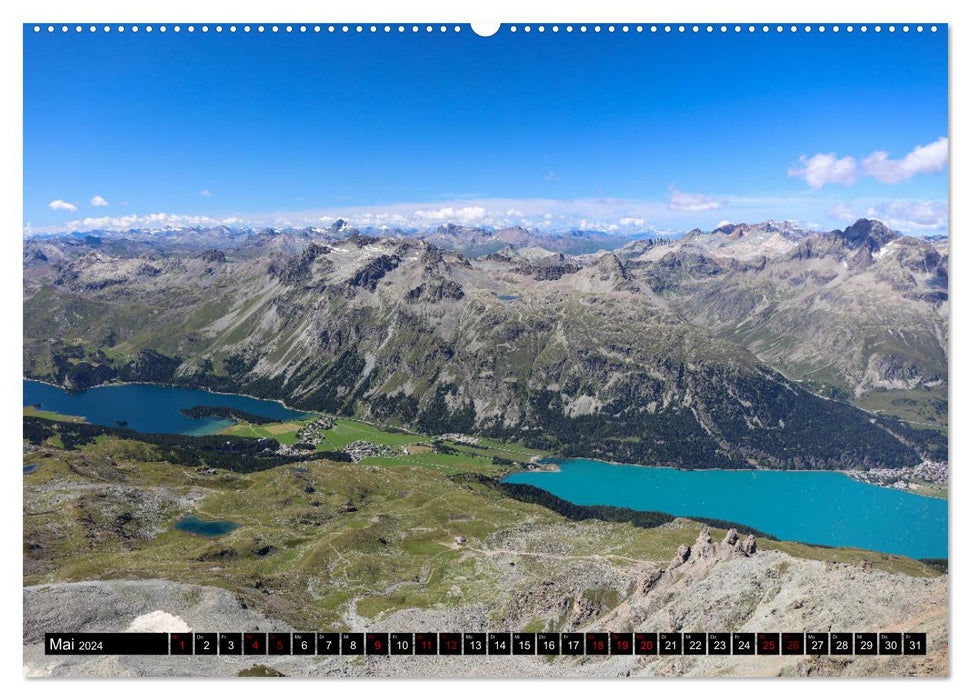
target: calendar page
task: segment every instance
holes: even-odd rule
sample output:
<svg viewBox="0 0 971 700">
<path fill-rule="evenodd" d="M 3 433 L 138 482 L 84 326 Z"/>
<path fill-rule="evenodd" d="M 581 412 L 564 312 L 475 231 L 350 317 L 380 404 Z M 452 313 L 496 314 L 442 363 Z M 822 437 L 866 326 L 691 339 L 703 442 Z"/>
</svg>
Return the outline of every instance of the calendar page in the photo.
<svg viewBox="0 0 971 700">
<path fill-rule="evenodd" d="M 23 669 L 31 677 L 379 677 L 383 678 L 940 677 L 949 669 L 948 502 L 949 277 L 948 200 L 948 25 L 944 23 L 204 23 L 27 23 L 23 25 L 22 418 Z"/>
</svg>

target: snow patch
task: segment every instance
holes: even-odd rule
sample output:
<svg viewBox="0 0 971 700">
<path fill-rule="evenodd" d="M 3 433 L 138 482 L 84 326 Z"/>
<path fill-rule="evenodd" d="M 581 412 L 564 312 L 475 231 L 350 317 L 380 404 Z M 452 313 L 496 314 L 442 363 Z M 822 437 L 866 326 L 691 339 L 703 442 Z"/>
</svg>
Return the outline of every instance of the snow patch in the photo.
<svg viewBox="0 0 971 700">
<path fill-rule="evenodd" d="M 152 632 L 188 632 L 192 631 L 186 622 L 180 617 L 161 610 L 158 610 L 136 617 L 129 626 L 127 632 L 139 632 L 143 633 Z"/>
</svg>

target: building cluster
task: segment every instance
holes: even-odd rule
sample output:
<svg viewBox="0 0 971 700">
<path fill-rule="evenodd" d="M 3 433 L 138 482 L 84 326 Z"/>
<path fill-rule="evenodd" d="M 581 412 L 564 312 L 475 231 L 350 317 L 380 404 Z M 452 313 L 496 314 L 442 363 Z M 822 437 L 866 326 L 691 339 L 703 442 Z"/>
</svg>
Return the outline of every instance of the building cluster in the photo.
<svg viewBox="0 0 971 700">
<path fill-rule="evenodd" d="M 359 440 L 348 444 L 344 447 L 343 451 L 350 455 L 353 462 L 358 462 L 368 457 L 388 457 L 397 456 L 400 452 L 389 446 L 376 444 L 363 440 Z"/>
<path fill-rule="evenodd" d="M 948 462 L 924 461 L 916 466 L 898 469 L 872 469 L 865 471 L 852 471 L 847 474 L 862 482 L 903 490 L 912 490 L 914 486 L 931 484 L 946 486 L 948 481 Z"/>
<path fill-rule="evenodd" d="M 334 418 L 327 416 L 323 416 L 318 419 L 308 424 L 297 431 L 297 441 L 303 443 L 311 444 L 316 446 L 325 440 L 324 431 L 334 428 L 336 424 Z"/>
<path fill-rule="evenodd" d="M 290 457 L 299 457 L 307 454 L 311 451 L 306 449 L 301 449 L 291 445 L 280 444 L 278 448 L 274 452 L 275 455 Z"/>
<path fill-rule="evenodd" d="M 480 443 L 479 439 L 475 437 L 459 433 L 447 433 L 440 436 L 441 439 L 445 440 L 449 440 L 456 443 L 461 444 L 478 446 Z"/>
</svg>

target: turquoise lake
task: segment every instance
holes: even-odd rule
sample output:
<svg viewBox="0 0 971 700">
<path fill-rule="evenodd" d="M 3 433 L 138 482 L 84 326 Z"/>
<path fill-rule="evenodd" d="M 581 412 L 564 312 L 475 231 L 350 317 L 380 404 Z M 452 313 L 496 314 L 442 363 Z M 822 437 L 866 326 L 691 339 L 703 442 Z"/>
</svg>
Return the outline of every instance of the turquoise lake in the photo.
<svg viewBox="0 0 971 700">
<path fill-rule="evenodd" d="M 69 393 L 60 388 L 34 381 L 23 380 L 23 406 L 40 405 L 40 409 L 68 415 L 85 417 L 89 423 L 120 428 L 120 422 L 128 422 L 123 426 L 142 433 L 169 433 L 195 435 L 214 434 L 234 423 L 232 421 L 213 417 L 189 418 L 178 411 L 199 406 L 225 406 L 275 420 L 283 421 L 298 418 L 306 414 L 286 408 L 278 402 L 258 399 L 234 394 L 219 394 L 200 390 L 144 384 L 112 385 L 93 388 L 79 393 Z"/>
<path fill-rule="evenodd" d="M 854 547 L 918 558 L 946 558 L 948 554 L 948 501 L 866 484 L 834 472 L 729 471 L 719 470 L 688 471 L 606 463 L 590 460 L 577 459 L 557 461 L 561 472 L 524 472 L 511 475 L 503 481 L 533 485 L 578 505 L 605 505 L 664 512 L 679 516 L 730 520 L 770 533 L 780 539 L 832 546 Z"/>
</svg>

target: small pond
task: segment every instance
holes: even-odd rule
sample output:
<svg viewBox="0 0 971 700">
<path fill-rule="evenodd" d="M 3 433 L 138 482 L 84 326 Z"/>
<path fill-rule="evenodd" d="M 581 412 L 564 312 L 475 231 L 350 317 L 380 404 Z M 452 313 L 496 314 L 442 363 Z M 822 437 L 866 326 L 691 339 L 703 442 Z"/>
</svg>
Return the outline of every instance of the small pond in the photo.
<svg viewBox="0 0 971 700">
<path fill-rule="evenodd" d="M 213 538 L 226 534 L 238 528 L 240 526 L 234 522 L 223 520 L 202 520 L 195 516 L 187 516 L 175 524 L 176 529 L 193 534 Z"/>
</svg>

